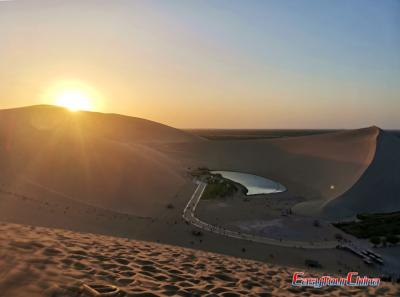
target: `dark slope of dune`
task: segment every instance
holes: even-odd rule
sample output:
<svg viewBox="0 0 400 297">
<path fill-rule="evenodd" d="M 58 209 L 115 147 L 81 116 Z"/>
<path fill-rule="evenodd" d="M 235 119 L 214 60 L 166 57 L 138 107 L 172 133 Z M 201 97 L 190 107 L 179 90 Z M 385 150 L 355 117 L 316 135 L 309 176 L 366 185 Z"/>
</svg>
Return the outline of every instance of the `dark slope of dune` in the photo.
<svg viewBox="0 0 400 297">
<path fill-rule="evenodd" d="M 360 213 L 368 213 L 391 212 L 400 210 L 400 139 L 391 133 L 380 130 L 377 142 L 376 152 L 372 162 L 364 173 L 351 189 L 339 197 L 331 201 L 324 206 L 324 213 L 332 217 L 341 218 L 354 215 Z"/>
</svg>

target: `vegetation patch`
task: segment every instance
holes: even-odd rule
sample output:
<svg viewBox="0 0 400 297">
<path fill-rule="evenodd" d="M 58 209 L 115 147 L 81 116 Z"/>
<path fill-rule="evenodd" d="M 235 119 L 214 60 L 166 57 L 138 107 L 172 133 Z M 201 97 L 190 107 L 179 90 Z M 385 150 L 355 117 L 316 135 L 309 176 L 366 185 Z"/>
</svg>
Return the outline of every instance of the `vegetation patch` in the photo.
<svg viewBox="0 0 400 297">
<path fill-rule="evenodd" d="M 400 228 L 400 212 L 392 212 L 394 213 L 378 214 L 361 214 L 357 215 L 357 220 L 352 222 L 346 222 L 333 224 L 345 232 L 353 235 L 359 238 L 368 239 L 375 244 L 384 243 L 388 243 L 395 244 L 399 242 Z"/>
<path fill-rule="evenodd" d="M 231 196 L 237 192 L 237 189 L 233 183 L 226 180 L 220 179 L 216 180 L 213 180 L 209 182 L 208 183 L 203 194 L 203 199 L 209 200 L 217 198 L 222 198 L 226 197 Z"/>
<path fill-rule="evenodd" d="M 209 200 L 228 197 L 233 195 L 239 191 L 240 191 L 244 194 L 247 194 L 247 188 L 240 184 L 225 178 L 220 174 L 213 174 L 209 168 L 205 167 L 200 167 L 190 172 L 191 175 L 208 184 L 207 185 L 202 196 L 202 199 Z"/>
<path fill-rule="evenodd" d="M 207 185 L 203 194 L 202 199 L 208 200 L 228 197 L 233 195 L 240 190 L 245 194 L 247 193 L 247 189 L 244 187 L 230 180 L 224 178 L 219 174 L 209 174 L 206 179 Z"/>
</svg>

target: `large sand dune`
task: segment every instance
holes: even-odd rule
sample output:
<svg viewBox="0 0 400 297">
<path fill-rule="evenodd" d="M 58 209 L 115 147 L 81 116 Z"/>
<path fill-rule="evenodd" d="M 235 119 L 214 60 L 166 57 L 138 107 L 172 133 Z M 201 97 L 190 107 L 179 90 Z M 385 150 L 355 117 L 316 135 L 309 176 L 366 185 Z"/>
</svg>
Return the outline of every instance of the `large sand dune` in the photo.
<svg viewBox="0 0 400 297">
<path fill-rule="evenodd" d="M 121 116 L 86 112 L 72 113 L 60 108 L 44 106 L 0 111 L 0 162 L 1 166 L 0 175 L 1 181 L 21 193 L 30 194 L 23 190 L 33 184 L 47 190 L 48 195 L 57 194 L 105 208 L 145 216 L 165 206 L 165 201 L 174 195 L 185 182 L 185 171 L 172 159 L 156 150 L 155 146 L 161 143 L 191 141 L 201 143 L 202 139 L 173 128 L 145 120 Z"/>
<path fill-rule="evenodd" d="M 388 132 L 380 131 L 377 142 L 377 146 L 373 161 L 357 182 L 345 193 L 339 197 L 325 204 L 323 209 L 324 213 L 331 217 L 340 218 L 353 215 L 357 213 L 365 213 L 392 212 L 400 209 L 400 138 Z"/>
</svg>

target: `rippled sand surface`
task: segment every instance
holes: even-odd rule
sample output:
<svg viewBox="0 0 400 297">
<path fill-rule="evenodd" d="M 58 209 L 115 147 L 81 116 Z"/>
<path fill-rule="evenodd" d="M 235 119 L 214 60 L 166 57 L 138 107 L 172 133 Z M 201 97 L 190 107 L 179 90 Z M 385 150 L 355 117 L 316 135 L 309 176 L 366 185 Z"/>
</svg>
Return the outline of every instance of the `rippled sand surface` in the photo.
<svg viewBox="0 0 400 297">
<path fill-rule="evenodd" d="M 14 297 L 37 296 L 89 296 L 81 291 L 82 284 L 101 284 L 117 286 L 121 291 L 117 296 L 269 296 L 400 296 L 400 286 L 385 283 L 380 288 L 374 289 L 345 288 L 301 289 L 291 287 L 290 282 L 294 269 L 265 264 L 252 261 L 165 245 L 97 235 L 72 232 L 63 230 L 43 228 L 4 223 L 0 225 L 0 296 Z"/>
</svg>

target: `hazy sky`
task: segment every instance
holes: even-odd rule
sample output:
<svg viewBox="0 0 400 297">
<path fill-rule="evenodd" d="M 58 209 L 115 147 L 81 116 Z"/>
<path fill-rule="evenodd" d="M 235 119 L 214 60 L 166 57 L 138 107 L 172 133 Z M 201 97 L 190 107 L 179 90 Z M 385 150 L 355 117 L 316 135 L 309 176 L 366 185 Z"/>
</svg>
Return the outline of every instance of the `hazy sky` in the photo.
<svg viewBox="0 0 400 297">
<path fill-rule="evenodd" d="M 153 1 L 149 0 L 67 1 L 14 0 L 0 2 L 0 108 L 47 103 L 52 103 L 51 93 L 55 86 L 65 81 L 79 84 L 91 89 L 96 109 L 146 118 L 178 127 L 259 128 L 347 128 L 376 125 L 386 128 L 400 128 L 400 1 L 396 0 L 269 0 L 259 1 L 243 0 Z"/>
</svg>

